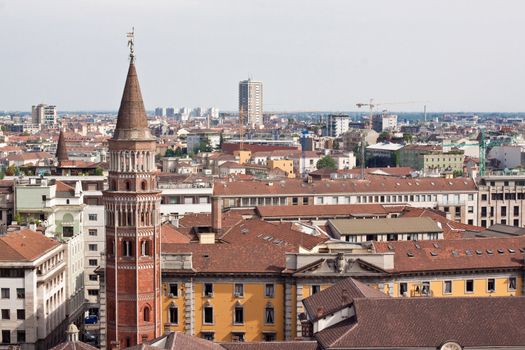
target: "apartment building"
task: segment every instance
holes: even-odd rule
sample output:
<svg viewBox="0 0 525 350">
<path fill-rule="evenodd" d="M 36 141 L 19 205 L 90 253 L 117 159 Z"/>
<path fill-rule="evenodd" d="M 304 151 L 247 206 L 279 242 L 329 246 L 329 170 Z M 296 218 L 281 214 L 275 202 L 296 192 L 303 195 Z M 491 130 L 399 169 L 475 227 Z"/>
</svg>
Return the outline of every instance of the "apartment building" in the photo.
<svg viewBox="0 0 525 350">
<path fill-rule="evenodd" d="M 365 180 L 353 179 L 304 181 L 297 179 L 289 179 L 277 181 L 260 181 L 250 180 L 244 181 L 216 180 L 212 194 L 220 203 L 223 208 L 247 208 L 264 205 L 268 206 L 283 205 L 315 205 L 368 204 L 373 203 L 395 205 L 408 205 L 420 208 L 432 208 L 445 211 L 451 220 L 471 225 L 476 225 L 478 220 L 478 191 L 474 180 L 466 178 L 447 179 L 443 178 L 421 178 L 417 179 L 382 176 L 368 176 Z"/>
<path fill-rule="evenodd" d="M 70 322 L 81 322 L 83 318 L 84 306 L 84 240 L 82 215 L 84 207 L 82 190 L 79 182 L 75 182 L 74 187 L 60 181 L 43 178 L 18 178 L 15 183 L 15 217 L 23 223 L 42 227 L 46 236 L 55 238 L 59 241 L 65 243 L 68 263 L 66 269 L 66 289 L 67 313 Z"/>
<path fill-rule="evenodd" d="M 429 171 L 442 171 L 447 170 L 458 171 L 462 171 L 465 156 L 463 150 L 449 150 L 445 152 L 441 146 L 423 145 L 411 144 L 413 145 L 407 145 L 399 150 L 399 159 L 398 166 L 410 166 L 418 170 Z"/>
<path fill-rule="evenodd" d="M 478 225 L 485 227 L 489 227 L 495 224 L 501 224 L 522 227 L 525 225 L 525 212 L 524 208 L 525 192 L 525 175 L 516 175 L 512 176 L 498 175 L 489 175 L 480 177 L 478 185 L 479 192 L 478 199 Z"/>
<path fill-rule="evenodd" d="M 32 123 L 43 126 L 43 125 L 48 126 L 55 126 L 57 123 L 57 111 L 56 106 L 43 104 L 32 105 Z"/>
<path fill-rule="evenodd" d="M 328 225 L 334 237 L 349 242 L 358 243 L 374 241 L 422 240 L 443 239 L 443 230 L 440 226 L 440 223 L 435 221 L 428 217 L 402 217 L 400 218 L 378 218 L 373 220 L 335 219 L 328 220 Z"/>
<path fill-rule="evenodd" d="M 263 82 L 249 79 L 239 82 L 239 111 L 243 113 L 244 123 L 250 125 L 263 125 Z"/>
<path fill-rule="evenodd" d="M 13 180 L 0 180 L 0 234 L 5 233 L 9 224 L 13 221 L 13 202 L 14 198 L 13 193 Z"/>
<path fill-rule="evenodd" d="M 0 303 L 1 314 L 0 329 L 1 333 L 0 348 L 5 349 L 19 348 L 24 350 L 43 349 L 48 349 L 65 338 L 65 331 L 68 320 L 67 315 L 67 286 L 66 247 L 55 240 L 44 236 L 40 233 L 27 229 L 8 232 L 0 237 L 0 284 L 1 288 Z"/>
</svg>

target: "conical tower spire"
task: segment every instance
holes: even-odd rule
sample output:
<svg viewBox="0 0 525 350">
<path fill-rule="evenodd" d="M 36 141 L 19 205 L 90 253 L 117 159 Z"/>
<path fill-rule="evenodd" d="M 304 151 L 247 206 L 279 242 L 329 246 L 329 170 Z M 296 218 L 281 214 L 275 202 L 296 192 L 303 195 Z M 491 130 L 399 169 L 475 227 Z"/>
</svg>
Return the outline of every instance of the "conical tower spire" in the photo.
<svg viewBox="0 0 525 350">
<path fill-rule="evenodd" d="M 66 147 L 65 138 L 63 130 L 61 130 L 59 136 L 56 152 L 56 157 L 59 163 L 63 161 L 65 161 L 69 160 Z"/>
<path fill-rule="evenodd" d="M 139 83 L 134 61 L 132 60 L 129 66 L 127 77 L 121 102 L 118 114 L 116 127 L 113 139 L 116 140 L 126 140 L 151 139 L 152 137 L 148 127 L 147 119 Z"/>
</svg>

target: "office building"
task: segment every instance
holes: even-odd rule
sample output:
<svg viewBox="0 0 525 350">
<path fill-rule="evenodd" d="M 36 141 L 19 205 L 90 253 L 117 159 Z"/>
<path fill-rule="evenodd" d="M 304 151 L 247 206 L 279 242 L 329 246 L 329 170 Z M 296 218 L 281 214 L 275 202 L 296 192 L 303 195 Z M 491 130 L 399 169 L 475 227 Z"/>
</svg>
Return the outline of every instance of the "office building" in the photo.
<svg viewBox="0 0 525 350">
<path fill-rule="evenodd" d="M 250 79 L 239 82 L 239 112 L 242 111 L 244 124 L 253 125 L 262 125 L 263 121 L 263 85 L 261 81 L 256 81 Z"/>
</svg>

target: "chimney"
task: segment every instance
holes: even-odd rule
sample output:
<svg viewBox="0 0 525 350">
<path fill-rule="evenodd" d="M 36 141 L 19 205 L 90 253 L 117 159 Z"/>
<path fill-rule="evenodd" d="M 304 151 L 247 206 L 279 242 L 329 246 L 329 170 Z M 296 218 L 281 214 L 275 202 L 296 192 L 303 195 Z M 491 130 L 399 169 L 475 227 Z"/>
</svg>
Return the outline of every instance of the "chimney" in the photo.
<svg viewBox="0 0 525 350">
<path fill-rule="evenodd" d="M 348 290 L 346 289 L 342 289 L 341 301 L 342 305 L 343 306 L 347 305 L 350 301 L 350 296 L 349 298 Z"/>
<path fill-rule="evenodd" d="M 320 306 L 322 307 L 318 307 L 316 311 L 316 315 L 319 319 L 320 318 L 324 315 L 324 307 Z"/>
<path fill-rule="evenodd" d="M 212 231 L 215 233 L 221 233 L 222 231 L 222 199 L 221 199 L 217 197 L 212 197 Z"/>
</svg>

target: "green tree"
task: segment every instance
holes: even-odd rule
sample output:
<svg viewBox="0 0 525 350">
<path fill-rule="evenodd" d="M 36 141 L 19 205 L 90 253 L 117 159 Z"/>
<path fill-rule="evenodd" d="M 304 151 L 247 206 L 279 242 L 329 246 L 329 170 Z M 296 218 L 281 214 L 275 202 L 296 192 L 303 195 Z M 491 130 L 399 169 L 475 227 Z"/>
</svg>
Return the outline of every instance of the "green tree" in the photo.
<svg viewBox="0 0 525 350">
<path fill-rule="evenodd" d="M 199 144 L 198 151 L 198 152 L 202 153 L 203 152 L 212 152 L 212 147 L 211 147 L 209 139 L 207 137 L 203 139 L 202 138 Z"/>
<path fill-rule="evenodd" d="M 411 143 L 413 138 L 413 135 L 410 133 L 404 133 L 403 136 L 404 141 L 407 143 Z"/>
<path fill-rule="evenodd" d="M 103 175 L 103 169 L 100 167 L 96 167 L 95 171 L 95 175 L 99 176 Z"/>
<path fill-rule="evenodd" d="M 331 156 L 327 155 L 319 160 L 318 161 L 316 165 L 317 167 L 317 169 L 327 168 L 336 170 L 337 169 L 337 165 L 336 162 Z"/>
<path fill-rule="evenodd" d="M 179 148 L 181 147 L 177 147 L 174 153 L 175 157 L 183 157 L 183 153 L 181 149 Z"/>
<path fill-rule="evenodd" d="M 168 148 L 165 153 L 165 157 L 175 157 L 176 155 L 175 156 L 175 151 L 173 149 L 169 148 Z"/>
</svg>

